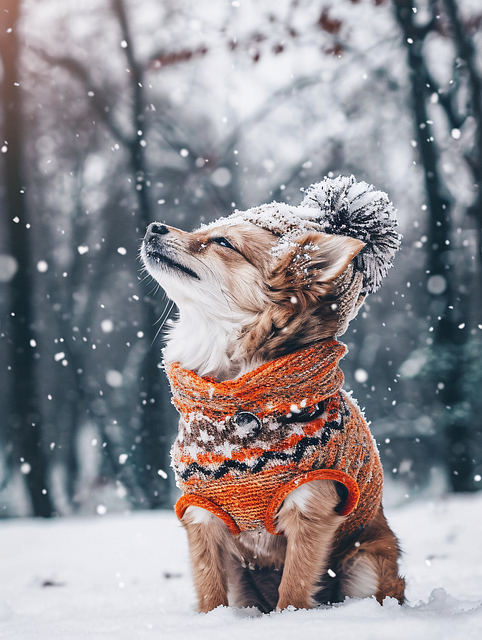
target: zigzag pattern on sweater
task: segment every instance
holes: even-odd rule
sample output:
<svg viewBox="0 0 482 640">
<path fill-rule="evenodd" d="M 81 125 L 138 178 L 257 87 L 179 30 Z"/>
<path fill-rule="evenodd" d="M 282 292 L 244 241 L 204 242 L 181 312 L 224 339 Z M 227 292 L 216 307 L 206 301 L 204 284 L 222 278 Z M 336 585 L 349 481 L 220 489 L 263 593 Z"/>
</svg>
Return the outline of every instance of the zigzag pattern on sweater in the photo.
<svg viewBox="0 0 482 640">
<path fill-rule="evenodd" d="M 253 474 L 258 473 L 268 467 L 272 468 L 278 464 L 299 464 L 311 451 L 327 444 L 334 431 L 343 431 L 344 417 L 349 416 L 349 410 L 341 394 L 337 394 L 337 396 L 329 402 L 322 402 L 318 404 L 315 412 L 316 418 L 311 418 L 310 422 L 316 421 L 316 432 L 312 435 L 299 435 L 301 416 L 296 416 L 296 427 L 289 433 L 288 438 L 299 439 L 294 446 L 285 449 L 282 442 L 278 449 L 272 449 L 273 442 L 267 443 L 263 441 L 255 442 L 253 447 L 246 447 L 244 452 L 253 454 L 248 458 L 248 462 L 230 458 L 222 461 L 213 457 L 211 464 L 202 465 L 195 461 L 185 465 L 185 458 L 182 454 L 177 458 L 176 471 L 180 480 L 184 482 L 198 475 L 201 480 L 218 479 L 229 473 L 241 472 L 244 476 L 246 472 Z M 259 455 L 259 450 L 267 447 L 271 447 Z M 328 414 L 326 409 L 328 404 Z M 290 422 L 294 422 L 293 418 Z"/>
</svg>

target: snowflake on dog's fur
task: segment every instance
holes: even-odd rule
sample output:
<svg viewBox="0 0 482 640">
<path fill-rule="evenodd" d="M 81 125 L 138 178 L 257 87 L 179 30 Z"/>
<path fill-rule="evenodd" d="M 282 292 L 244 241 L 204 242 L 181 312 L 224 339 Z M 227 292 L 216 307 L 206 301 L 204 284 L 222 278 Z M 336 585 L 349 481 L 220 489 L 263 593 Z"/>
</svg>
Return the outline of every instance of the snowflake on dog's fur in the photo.
<svg viewBox="0 0 482 640">
<path fill-rule="evenodd" d="M 294 275 L 304 281 L 308 281 L 311 274 L 312 276 L 312 268 L 313 256 L 319 249 L 318 245 L 311 242 L 302 246 L 296 245 L 297 249 L 293 256 L 290 267 Z"/>
</svg>

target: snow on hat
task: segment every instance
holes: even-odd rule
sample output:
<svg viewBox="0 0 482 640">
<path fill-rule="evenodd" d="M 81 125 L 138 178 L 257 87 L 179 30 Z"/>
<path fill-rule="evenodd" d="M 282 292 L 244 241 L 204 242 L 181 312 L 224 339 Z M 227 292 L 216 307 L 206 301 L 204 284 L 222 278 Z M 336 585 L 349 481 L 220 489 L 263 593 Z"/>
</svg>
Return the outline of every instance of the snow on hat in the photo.
<svg viewBox="0 0 482 640">
<path fill-rule="evenodd" d="M 280 241 L 274 251 L 278 255 L 286 246 L 295 242 L 298 236 L 311 231 L 347 236 L 363 241 L 366 245 L 353 260 L 354 268 L 363 274 L 363 291 L 367 293 L 375 292 L 381 285 L 381 281 L 391 266 L 394 256 L 400 245 L 401 237 L 395 230 L 397 222 L 394 208 L 386 193 L 376 190 L 374 186 L 363 182 L 357 182 L 354 176 L 341 176 L 334 179 L 325 178 L 322 182 L 313 184 L 305 191 L 305 195 L 300 205 L 296 207 L 283 203 L 273 203 L 259 206 L 241 212 L 237 210 L 227 218 L 234 222 L 240 220 L 250 222 L 272 232 L 280 237 Z"/>
</svg>

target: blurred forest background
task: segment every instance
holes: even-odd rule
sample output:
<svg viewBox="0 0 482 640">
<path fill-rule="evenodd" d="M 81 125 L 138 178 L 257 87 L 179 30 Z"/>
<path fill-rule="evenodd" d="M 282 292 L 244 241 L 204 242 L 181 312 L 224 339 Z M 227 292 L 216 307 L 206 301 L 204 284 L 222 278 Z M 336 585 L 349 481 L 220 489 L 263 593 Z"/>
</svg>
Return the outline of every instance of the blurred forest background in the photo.
<svg viewBox="0 0 482 640">
<path fill-rule="evenodd" d="M 477 0 L 9 0 L 0 0 L 0 517 L 26 515 L 49 516 L 171 506 L 176 495 L 168 457 L 177 422 L 160 362 L 163 323 L 176 311 L 142 272 L 137 252 L 147 223 L 156 219 L 188 230 L 232 211 L 275 200 L 299 204 L 300 188 L 327 176 L 352 173 L 388 192 L 398 211 L 404 246 L 381 290 L 370 298 L 343 338 L 351 350 L 344 363 L 346 385 L 365 408 L 383 458 L 389 495 L 393 503 L 446 491 L 474 491 L 482 487 L 482 302 L 481 298 L 482 160 L 482 4 Z"/>
</svg>

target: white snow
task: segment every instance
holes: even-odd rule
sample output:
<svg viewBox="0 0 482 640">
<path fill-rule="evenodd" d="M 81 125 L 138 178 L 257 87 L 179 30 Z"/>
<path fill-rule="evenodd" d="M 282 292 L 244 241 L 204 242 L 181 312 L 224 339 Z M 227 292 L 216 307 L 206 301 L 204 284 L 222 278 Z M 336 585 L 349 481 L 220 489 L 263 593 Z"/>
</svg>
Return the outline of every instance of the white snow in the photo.
<svg viewBox="0 0 482 640">
<path fill-rule="evenodd" d="M 243 640 L 247 637 L 280 640 L 290 638 L 344 640 L 461 639 L 481 637 L 482 623 L 482 494 L 421 502 L 388 511 L 389 521 L 401 540 L 405 552 L 403 570 L 407 578 L 409 604 L 402 606 L 391 600 L 381 606 L 373 599 L 351 599 L 340 605 L 308 611 L 288 611 L 267 615 L 221 607 L 208 614 L 196 614 L 195 597 L 189 571 L 188 554 L 185 534 L 172 512 L 144 512 L 47 521 L 26 519 L 0 521 L 0 637 L 7 639 L 52 639 L 71 640 L 87 637 L 91 640 L 140 640 L 145 638 L 177 640 Z"/>
</svg>

